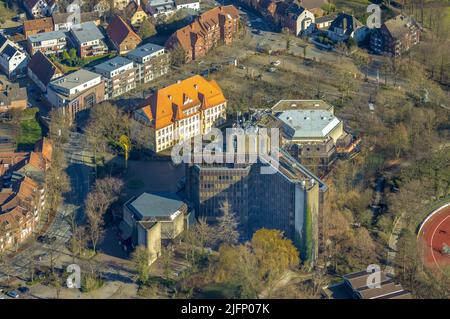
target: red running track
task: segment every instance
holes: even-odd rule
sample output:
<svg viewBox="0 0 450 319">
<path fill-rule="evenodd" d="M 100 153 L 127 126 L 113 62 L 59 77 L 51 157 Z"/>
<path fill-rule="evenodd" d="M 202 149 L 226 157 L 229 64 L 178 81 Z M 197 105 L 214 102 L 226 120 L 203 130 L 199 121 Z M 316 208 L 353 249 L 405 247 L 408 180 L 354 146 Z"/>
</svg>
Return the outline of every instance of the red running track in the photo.
<svg viewBox="0 0 450 319">
<path fill-rule="evenodd" d="M 442 250 L 444 243 L 450 246 L 450 206 L 442 208 L 435 213 L 425 222 L 420 231 L 419 235 L 424 245 L 424 258 L 427 264 L 435 264 L 437 267 L 450 265 L 450 255 L 446 255 L 442 253 Z"/>
</svg>

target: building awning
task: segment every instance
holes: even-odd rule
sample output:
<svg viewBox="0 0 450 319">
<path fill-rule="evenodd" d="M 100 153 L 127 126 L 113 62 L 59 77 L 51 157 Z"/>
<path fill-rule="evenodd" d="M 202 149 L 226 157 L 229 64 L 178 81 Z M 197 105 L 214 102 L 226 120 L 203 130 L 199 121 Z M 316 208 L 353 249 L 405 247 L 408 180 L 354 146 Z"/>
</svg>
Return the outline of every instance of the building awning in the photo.
<svg viewBox="0 0 450 319">
<path fill-rule="evenodd" d="M 120 235 L 123 241 L 131 237 L 132 232 L 132 228 L 124 221 L 121 221 L 119 225 Z"/>
</svg>

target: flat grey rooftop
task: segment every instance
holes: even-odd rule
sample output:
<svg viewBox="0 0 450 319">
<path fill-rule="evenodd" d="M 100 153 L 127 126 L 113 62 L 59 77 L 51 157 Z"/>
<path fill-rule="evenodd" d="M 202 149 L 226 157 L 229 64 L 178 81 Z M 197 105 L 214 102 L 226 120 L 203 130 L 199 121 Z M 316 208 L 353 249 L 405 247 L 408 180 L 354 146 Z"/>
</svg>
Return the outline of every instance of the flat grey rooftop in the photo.
<svg viewBox="0 0 450 319">
<path fill-rule="evenodd" d="M 96 78 L 100 77 L 100 75 L 90 71 L 83 69 L 81 69 L 77 71 L 69 74 L 59 79 L 55 80 L 51 82 L 53 85 L 56 85 L 63 88 L 69 89 L 69 90 L 78 86 L 82 84 L 83 83 L 90 81 Z"/>
<path fill-rule="evenodd" d="M 320 109 L 312 110 L 307 110 L 295 109 L 293 110 L 287 110 L 277 114 L 277 117 L 284 123 L 287 128 L 284 132 L 292 138 L 325 138 L 334 128 L 340 124 L 340 120 L 335 117 L 332 112 Z"/>
<path fill-rule="evenodd" d="M 52 32 L 37 33 L 39 34 L 32 35 L 28 37 L 29 41 L 32 42 L 38 42 L 52 40 L 61 38 L 66 37 L 66 33 L 62 31 L 50 31 Z"/>
<path fill-rule="evenodd" d="M 131 51 L 126 55 L 130 57 L 131 58 L 142 58 L 153 54 L 162 50 L 164 50 L 164 47 L 156 44 L 151 43 L 147 43 L 147 44 L 142 45 Z"/>
<path fill-rule="evenodd" d="M 95 66 L 95 70 L 98 72 L 111 72 L 122 67 L 131 63 L 133 63 L 134 62 L 126 58 L 119 56 L 118 56 L 111 59 L 100 64 Z"/>
<path fill-rule="evenodd" d="M 92 41 L 96 40 L 100 40 L 104 39 L 104 36 L 95 23 L 91 21 L 83 23 L 80 24 L 80 25 L 72 27 L 71 32 L 75 38 L 79 43 L 83 43 Z"/>
<path fill-rule="evenodd" d="M 174 213 L 179 210 L 184 203 L 176 194 L 172 193 L 143 193 L 133 201 L 127 204 L 130 209 L 137 215 L 137 219 L 140 220 L 145 219 L 151 217 L 168 217 Z"/>
</svg>

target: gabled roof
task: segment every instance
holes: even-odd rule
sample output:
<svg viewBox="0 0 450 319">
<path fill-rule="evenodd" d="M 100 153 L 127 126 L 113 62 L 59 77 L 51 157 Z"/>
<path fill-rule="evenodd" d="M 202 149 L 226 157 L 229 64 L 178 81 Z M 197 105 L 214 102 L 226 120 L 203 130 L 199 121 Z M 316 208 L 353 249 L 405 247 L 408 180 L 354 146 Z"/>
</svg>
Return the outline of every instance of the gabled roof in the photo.
<svg viewBox="0 0 450 319">
<path fill-rule="evenodd" d="M 0 34 L 0 49 L 8 40 L 4 35 Z"/>
<path fill-rule="evenodd" d="M 226 101 L 222 91 L 219 86 L 215 81 L 209 81 L 199 75 L 196 75 L 159 90 L 150 96 L 145 107 L 141 109 L 147 118 L 154 121 L 153 125 L 157 129 L 173 124 L 173 120 L 178 120 L 188 116 L 183 115 L 183 111 L 199 104 L 204 109 L 223 103 Z"/>
<path fill-rule="evenodd" d="M 9 44 L 7 44 L 3 50 L 2 49 L 1 55 L 5 57 L 8 61 L 19 51 L 18 49 Z"/>
<path fill-rule="evenodd" d="M 46 164 L 44 159 L 41 153 L 33 152 L 30 153 L 29 165 L 30 165 L 33 167 L 38 170 L 44 171 L 46 168 Z"/>
<path fill-rule="evenodd" d="M 116 15 L 108 26 L 106 30 L 108 36 L 115 45 L 118 46 L 128 37 L 134 37 L 140 41 L 141 41 L 141 39 L 132 29 L 120 16 Z"/>
<path fill-rule="evenodd" d="M 333 13 L 333 14 L 326 15 L 321 17 L 315 18 L 315 23 L 321 23 L 333 21 L 336 19 L 337 16 L 338 15 Z"/>
<path fill-rule="evenodd" d="M 36 143 L 35 148 L 35 152 L 41 152 L 44 158 L 47 162 L 51 162 L 52 160 L 52 143 L 50 139 L 46 137 L 44 137 Z"/>
<path fill-rule="evenodd" d="M 63 75 L 63 73 L 50 59 L 45 56 L 42 52 L 38 51 L 38 52 L 34 54 L 28 64 L 28 67 L 39 80 L 46 86 L 47 86 L 55 75 L 55 74 L 59 74 Z"/>
<path fill-rule="evenodd" d="M 416 22 L 413 18 L 402 15 L 399 15 L 395 17 L 386 21 L 384 24 L 387 29 L 393 38 L 399 38 L 401 37 L 408 32 L 412 28 L 416 27 L 417 28 L 418 26 Z"/>
<path fill-rule="evenodd" d="M 339 13 L 337 17 L 331 24 L 329 29 L 332 31 L 334 28 L 338 28 L 343 29 L 345 34 L 349 35 L 357 29 L 362 26 L 363 26 L 361 22 L 359 21 L 353 16 L 349 14 L 345 13 Z"/>
<path fill-rule="evenodd" d="M 136 13 L 140 11 L 141 11 L 146 14 L 141 5 L 139 3 L 139 5 L 134 1 L 130 1 L 132 2 L 129 2 L 125 9 L 126 14 L 130 16 L 131 17 Z"/>
<path fill-rule="evenodd" d="M 43 18 L 39 19 L 27 20 L 23 22 L 24 34 L 31 31 L 38 30 L 38 31 L 43 30 L 49 29 L 53 30 L 53 23 L 52 18 Z"/>
<path fill-rule="evenodd" d="M 239 19 L 239 11 L 232 5 L 224 6 L 216 7 L 201 14 L 194 22 L 187 26 L 176 31 L 172 36 L 176 38 L 181 46 L 185 51 L 189 51 L 198 41 L 202 41 L 202 38 L 205 37 L 209 29 L 214 26 L 219 24 L 219 16 L 224 16 L 228 19 Z"/>
</svg>

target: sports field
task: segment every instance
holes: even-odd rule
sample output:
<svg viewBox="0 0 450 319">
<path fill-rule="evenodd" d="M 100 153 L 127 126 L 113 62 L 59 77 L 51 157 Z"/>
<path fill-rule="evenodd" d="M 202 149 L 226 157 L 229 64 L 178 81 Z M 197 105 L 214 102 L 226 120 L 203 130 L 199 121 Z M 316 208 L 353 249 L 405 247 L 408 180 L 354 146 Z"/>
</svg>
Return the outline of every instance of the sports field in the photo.
<svg viewBox="0 0 450 319">
<path fill-rule="evenodd" d="M 435 266 L 440 269 L 443 267 L 450 266 L 450 202 L 434 212 L 425 220 L 419 231 L 419 238 L 424 245 L 424 256 L 425 262 L 429 265 Z"/>
</svg>

